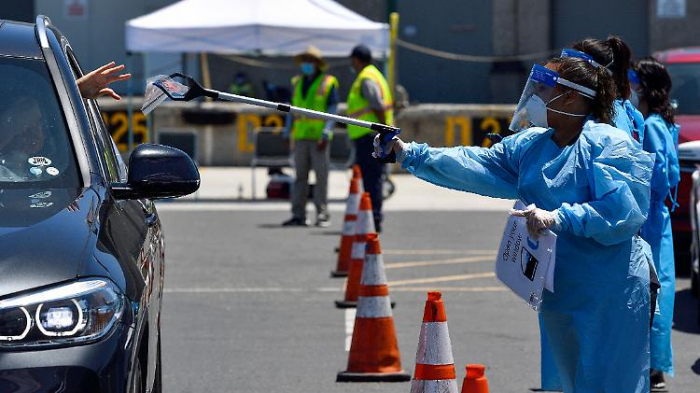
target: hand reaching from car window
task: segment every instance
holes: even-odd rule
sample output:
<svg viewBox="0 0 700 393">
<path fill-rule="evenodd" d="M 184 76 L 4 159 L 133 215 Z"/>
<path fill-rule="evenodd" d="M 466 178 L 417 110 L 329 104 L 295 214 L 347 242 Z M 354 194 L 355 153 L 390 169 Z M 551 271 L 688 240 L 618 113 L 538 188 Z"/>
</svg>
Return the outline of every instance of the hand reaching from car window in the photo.
<svg viewBox="0 0 700 393">
<path fill-rule="evenodd" d="M 125 69 L 124 65 L 115 66 L 116 62 L 110 62 L 87 74 L 77 80 L 78 87 L 83 98 L 92 99 L 102 96 L 109 96 L 116 100 L 120 100 L 122 98 L 107 86 L 112 83 L 129 79 L 132 74 L 119 74 L 119 72 Z"/>
</svg>

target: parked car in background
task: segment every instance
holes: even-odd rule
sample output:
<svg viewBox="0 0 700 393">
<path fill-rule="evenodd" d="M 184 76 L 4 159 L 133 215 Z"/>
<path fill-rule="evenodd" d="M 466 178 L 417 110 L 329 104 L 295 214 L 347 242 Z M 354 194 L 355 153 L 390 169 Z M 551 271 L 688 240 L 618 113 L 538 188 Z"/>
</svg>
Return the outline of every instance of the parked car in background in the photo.
<svg viewBox="0 0 700 393">
<path fill-rule="evenodd" d="M 162 392 L 160 321 L 165 249 L 162 226 L 153 199 L 182 196 L 196 191 L 200 183 L 198 168 L 183 151 L 161 145 L 141 145 L 130 155 L 128 171 L 104 124 L 96 101 L 82 98 L 75 81 L 83 74 L 67 39 L 44 17 L 39 16 L 36 25 L 0 20 L 0 392 L 102 392 L 119 393 Z"/>
<path fill-rule="evenodd" d="M 700 141 L 693 141 L 684 143 L 679 145 L 679 155 L 688 165 L 695 162 L 696 168 L 692 175 L 692 185 L 689 197 L 689 202 L 690 222 L 692 230 L 691 247 L 691 267 L 690 271 L 691 279 L 691 292 L 693 296 L 698 297 L 698 323 L 700 326 L 700 215 Z"/>
<path fill-rule="evenodd" d="M 673 105 L 677 108 L 676 122 L 681 126 L 679 138 L 679 145 L 687 142 L 700 140 L 700 47 L 673 49 L 655 53 L 655 57 L 660 61 L 665 64 L 672 78 L 673 87 L 670 93 Z M 678 275 L 687 276 L 690 271 L 692 232 L 690 213 L 690 197 L 693 184 L 692 176 L 696 169 L 694 160 L 687 157 L 679 156 L 681 171 L 681 178 L 677 193 L 679 206 L 671 214 L 674 242 L 674 249 L 676 256 L 676 271 Z"/>
</svg>

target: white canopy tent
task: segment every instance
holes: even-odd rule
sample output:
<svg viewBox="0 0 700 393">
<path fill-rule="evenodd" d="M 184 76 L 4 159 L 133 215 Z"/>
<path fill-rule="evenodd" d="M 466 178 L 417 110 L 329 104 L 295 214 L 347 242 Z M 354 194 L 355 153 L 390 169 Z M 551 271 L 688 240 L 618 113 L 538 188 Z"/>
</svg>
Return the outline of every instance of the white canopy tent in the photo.
<svg viewBox="0 0 700 393">
<path fill-rule="evenodd" d="M 332 0 L 182 0 L 170 6 L 126 22 L 126 49 L 132 52 L 244 54 L 276 56 L 290 56 L 300 53 L 310 45 L 316 45 L 326 57 L 346 57 L 356 44 L 367 45 L 377 57 L 386 57 L 389 47 L 389 27 L 385 24 L 374 22 L 346 8 Z"/>
</svg>

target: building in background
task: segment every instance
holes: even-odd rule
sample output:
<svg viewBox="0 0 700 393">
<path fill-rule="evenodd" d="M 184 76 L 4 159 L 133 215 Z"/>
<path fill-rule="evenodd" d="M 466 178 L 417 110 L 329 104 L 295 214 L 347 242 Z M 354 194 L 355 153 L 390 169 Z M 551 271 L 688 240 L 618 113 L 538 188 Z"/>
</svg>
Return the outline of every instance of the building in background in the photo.
<svg viewBox="0 0 700 393">
<path fill-rule="evenodd" d="M 341 4 L 376 21 L 387 21 L 389 12 L 395 10 L 401 14 L 399 37 L 402 42 L 415 45 L 410 49 L 404 44 L 398 50 L 398 78 L 414 102 L 497 103 L 513 103 L 517 100 L 525 75 L 534 61 L 542 61 L 573 41 L 589 36 L 603 38 L 610 34 L 620 35 L 629 43 L 637 56 L 647 55 L 655 51 L 675 47 L 700 45 L 695 28 L 700 22 L 700 1 L 680 0 L 588 0 L 583 7 L 580 0 L 442 0 L 435 6 L 420 0 L 336 0 Z M 124 24 L 128 20 L 171 4 L 177 0 L 122 0 L 115 2 L 100 0 L 30 0 L 4 2 L 0 17 L 33 22 L 35 14 L 45 14 L 69 37 L 84 68 L 91 69 L 111 60 L 128 62 L 124 47 Z M 259 97 L 264 97 L 265 88 L 285 87 L 296 72 L 288 58 L 271 58 L 210 56 L 210 65 L 213 87 L 227 90 L 237 72 L 245 72 L 250 78 Z M 149 55 L 150 73 L 166 73 L 185 68 L 186 72 L 198 74 L 196 54 L 186 55 Z M 329 59 L 332 66 L 331 72 L 339 77 L 342 96 L 352 80 L 345 59 Z M 128 65 L 135 75 L 133 89 L 140 93 L 143 83 L 143 58 L 135 54 Z M 461 61 L 435 56 L 431 49 L 455 54 L 478 56 L 478 61 Z M 126 86 L 116 86 L 120 92 L 126 93 Z M 507 60 L 494 62 L 494 57 Z"/>
<path fill-rule="evenodd" d="M 143 59 L 138 53 L 128 58 L 125 48 L 125 21 L 149 13 L 176 2 L 178 0 L 120 0 L 116 1 L 94 0 L 23 0 L 22 3 L 34 3 L 34 13 L 48 16 L 52 22 L 69 40 L 84 70 L 90 70 L 110 61 L 128 64 L 129 71 L 134 75 L 133 84 L 134 91 L 140 93 L 143 89 Z M 149 67 L 153 72 L 167 73 L 182 69 L 182 55 L 155 55 L 149 57 Z M 116 91 L 125 94 L 127 89 L 126 82 L 114 86 Z"/>
</svg>

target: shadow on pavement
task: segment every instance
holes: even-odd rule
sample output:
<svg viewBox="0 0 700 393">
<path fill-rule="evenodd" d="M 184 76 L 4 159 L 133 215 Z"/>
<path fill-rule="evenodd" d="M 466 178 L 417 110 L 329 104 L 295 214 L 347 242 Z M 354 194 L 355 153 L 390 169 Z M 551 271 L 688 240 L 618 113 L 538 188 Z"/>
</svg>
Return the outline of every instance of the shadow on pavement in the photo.
<svg viewBox="0 0 700 393">
<path fill-rule="evenodd" d="M 696 374 L 700 375 L 700 359 L 698 359 L 691 368 L 692 371 Z"/>
<path fill-rule="evenodd" d="M 258 228 L 267 229 L 288 229 L 303 228 L 307 228 L 308 230 L 308 227 L 290 227 L 292 226 L 285 227 L 281 225 L 281 223 L 272 224 L 270 223 L 265 223 L 263 224 L 258 224 L 257 226 Z"/>
<path fill-rule="evenodd" d="M 340 236 L 342 235 L 342 231 L 318 231 L 310 233 L 313 235 L 322 236 Z"/>
<path fill-rule="evenodd" d="M 674 322 L 673 329 L 682 332 L 700 334 L 700 322 L 698 314 L 698 300 L 692 296 L 690 289 L 686 289 L 676 292 L 674 315 Z"/>
</svg>

